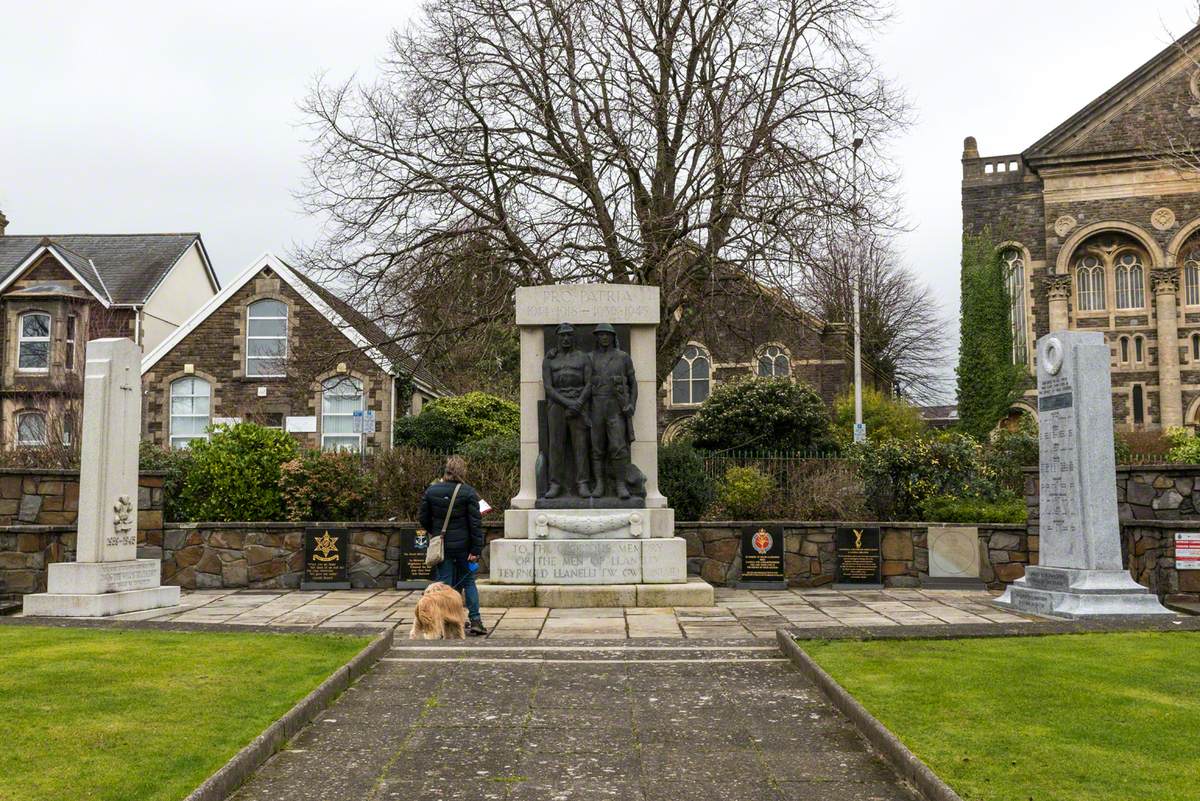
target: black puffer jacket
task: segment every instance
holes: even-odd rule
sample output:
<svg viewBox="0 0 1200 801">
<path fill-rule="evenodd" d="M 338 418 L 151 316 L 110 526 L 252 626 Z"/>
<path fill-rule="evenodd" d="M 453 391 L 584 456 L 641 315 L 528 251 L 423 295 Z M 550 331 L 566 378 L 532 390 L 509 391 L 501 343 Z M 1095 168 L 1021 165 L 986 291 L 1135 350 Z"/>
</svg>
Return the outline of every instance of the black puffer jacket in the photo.
<svg viewBox="0 0 1200 801">
<path fill-rule="evenodd" d="M 467 551 L 476 556 L 481 555 L 484 545 L 479 496 L 474 488 L 464 482 L 459 492 L 446 530 L 444 547 L 447 553 Z M 442 480 L 429 486 L 422 497 L 419 513 L 419 522 L 430 536 L 440 533 L 456 483 Z"/>
</svg>

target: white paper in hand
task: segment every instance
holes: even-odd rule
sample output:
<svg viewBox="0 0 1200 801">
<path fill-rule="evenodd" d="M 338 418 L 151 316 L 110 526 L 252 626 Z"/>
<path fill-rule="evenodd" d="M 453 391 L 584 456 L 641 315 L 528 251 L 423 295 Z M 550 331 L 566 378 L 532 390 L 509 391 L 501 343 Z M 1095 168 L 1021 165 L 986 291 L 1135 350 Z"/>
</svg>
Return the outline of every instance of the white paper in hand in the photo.
<svg viewBox="0 0 1200 801">
<path fill-rule="evenodd" d="M 484 500 L 480 498 L 480 509 L 481 515 L 486 514 L 492 510 L 492 507 Z"/>
</svg>

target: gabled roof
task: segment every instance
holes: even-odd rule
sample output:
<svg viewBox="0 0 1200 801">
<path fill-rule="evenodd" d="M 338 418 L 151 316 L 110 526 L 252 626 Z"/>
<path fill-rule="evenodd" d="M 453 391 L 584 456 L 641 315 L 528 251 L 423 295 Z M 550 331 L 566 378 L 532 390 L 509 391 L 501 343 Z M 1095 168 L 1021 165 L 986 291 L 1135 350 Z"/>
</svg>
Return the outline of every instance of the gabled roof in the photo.
<svg viewBox="0 0 1200 801">
<path fill-rule="evenodd" d="M 145 303 L 172 268 L 192 245 L 197 245 L 213 288 L 220 287 L 198 233 L 172 233 L 166 234 L 75 235 L 34 236 L 22 235 L 0 235 L 0 286 L 5 286 L 15 280 L 22 269 L 32 263 L 31 258 L 48 248 L 66 266 L 99 298 L 116 305 L 140 305 Z"/>
<path fill-rule="evenodd" d="M 149 353 L 143 359 L 141 371 L 143 375 L 244 286 L 265 268 L 270 268 L 297 293 L 385 372 L 394 375 L 400 372 L 410 375 L 424 390 L 433 394 L 449 394 L 446 388 L 392 342 L 380 329 L 343 301 L 274 255 L 267 252 L 253 262 Z"/>
<path fill-rule="evenodd" d="M 1175 115 L 1181 121 L 1196 120 L 1187 107 L 1179 108 L 1176 97 L 1163 97 L 1163 92 L 1154 92 L 1165 82 L 1177 78 L 1184 83 L 1197 68 L 1195 59 L 1200 43 L 1200 24 L 1183 35 L 1121 81 L 1033 144 L 1022 155 L 1028 162 L 1061 156 L 1077 158 L 1119 153 L 1132 154 L 1148 152 L 1146 135 L 1138 136 L 1136 132 L 1143 128 L 1155 110 Z M 1195 95 L 1197 87 L 1189 83 L 1191 105 L 1200 106 L 1200 96 Z"/>
</svg>

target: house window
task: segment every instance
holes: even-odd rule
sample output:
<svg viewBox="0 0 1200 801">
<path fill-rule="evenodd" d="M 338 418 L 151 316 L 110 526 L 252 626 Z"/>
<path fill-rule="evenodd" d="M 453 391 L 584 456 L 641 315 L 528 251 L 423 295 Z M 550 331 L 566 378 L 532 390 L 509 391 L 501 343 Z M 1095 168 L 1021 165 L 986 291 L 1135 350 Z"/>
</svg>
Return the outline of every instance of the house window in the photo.
<svg viewBox="0 0 1200 801">
<path fill-rule="evenodd" d="M 61 427 L 61 443 L 65 446 L 69 447 L 73 444 L 75 437 L 75 419 L 73 414 L 68 413 L 63 416 Z"/>
<path fill-rule="evenodd" d="M 211 402 L 211 388 L 208 382 L 200 378 L 192 377 L 183 377 L 170 384 L 170 447 L 175 448 L 185 448 L 194 440 L 207 440 L 210 422 Z"/>
<path fill-rule="evenodd" d="M 1020 251 L 1010 248 L 1002 254 L 1007 284 L 1010 307 L 1010 320 L 1013 338 L 1013 364 L 1026 365 L 1028 360 L 1025 280 L 1025 266 Z"/>
<path fill-rule="evenodd" d="M 1133 424 L 1139 426 L 1144 424 L 1144 404 L 1143 387 L 1139 384 L 1135 384 L 1132 389 Z"/>
<path fill-rule="evenodd" d="M 696 405 L 701 403 L 709 396 L 711 379 L 711 362 L 707 351 L 695 345 L 689 345 L 685 349 L 681 357 L 673 369 L 671 376 L 671 396 L 673 405 Z"/>
<path fill-rule="evenodd" d="M 1077 296 L 1079 311 L 1091 311 L 1104 310 L 1106 306 L 1105 293 L 1104 267 L 1100 260 L 1093 256 L 1086 256 L 1079 261 L 1077 269 Z"/>
<path fill-rule="evenodd" d="M 1119 341 L 1120 343 L 1120 362 L 1128 364 L 1130 355 L 1129 337 L 1125 336 L 1121 336 Z"/>
<path fill-rule="evenodd" d="M 1200 362 L 1200 333 L 1195 333 L 1191 335 L 1191 360 L 1195 362 Z"/>
<path fill-rule="evenodd" d="M 259 377 L 282 377 L 286 375 L 288 308 L 283 302 L 271 298 L 253 302 L 248 308 L 248 320 L 246 340 L 246 375 Z"/>
<path fill-rule="evenodd" d="M 322 407 L 321 444 L 322 450 L 343 450 L 357 452 L 361 451 L 362 439 L 361 433 L 355 431 L 355 411 L 361 412 L 363 407 L 363 397 L 362 382 L 350 377 L 338 377 L 324 381 L 322 395 Z"/>
<path fill-rule="evenodd" d="M 1115 278 L 1117 308 L 1122 309 L 1143 308 L 1145 304 L 1144 287 L 1144 274 L 1142 265 L 1137 255 L 1127 251 L 1118 257 L 1114 268 Z"/>
<path fill-rule="evenodd" d="M 1185 262 L 1184 271 L 1185 305 L 1200 305 L 1200 251 L 1192 251 Z"/>
<path fill-rule="evenodd" d="M 67 317 L 66 326 L 66 343 L 65 366 L 68 371 L 73 371 L 75 367 L 75 358 L 77 318 L 74 314 Z"/>
<path fill-rule="evenodd" d="M 17 445 L 25 447 L 30 446 L 43 446 L 47 444 L 47 436 L 46 417 L 41 411 L 20 412 L 17 416 Z"/>
<path fill-rule="evenodd" d="M 1145 351 L 1144 346 L 1144 338 L 1140 335 L 1134 337 L 1135 362 L 1140 363 L 1144 362 Z"/>
<path fill-rule="evenodd" d="M 18 369 L 22 371 L 37 372 L 48 372 L 49 364 L 51 315 L 41 312 L 32 312 L 21 315 L 18 322 L 19 333 L 18 338 Z"/>
<path fill-rule="evenodd" d="M 790 360 L 780 347 L 775 345 L 769 345 L 761 352 L 758 359 L 758 375 L 762 377 L 786 377 L 790 375 Z"/>
</svg>

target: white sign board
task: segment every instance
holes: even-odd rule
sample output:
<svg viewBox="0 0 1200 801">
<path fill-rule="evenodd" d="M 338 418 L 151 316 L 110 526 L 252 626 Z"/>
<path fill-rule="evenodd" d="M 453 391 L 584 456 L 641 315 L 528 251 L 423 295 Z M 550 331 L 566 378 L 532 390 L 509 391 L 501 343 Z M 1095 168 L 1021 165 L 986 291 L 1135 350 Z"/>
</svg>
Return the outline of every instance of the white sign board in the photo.
<svg viewBox="0 0 1200 801">
<path fill-rule="evenodd" d="M 376 414 L 375 410 L 367 410 L 364 415 L 364 431 L 368 433 L 373 433 L 376 429 Z"/>
<path fill-rule="evenodd" d="M 317 420 L 316 416 L 287 416 L 285 423 L 285 430 L 290 433 L 315 433 L 317 429 Z"/>
<path fill-rule="evenodd" d="M 214 417 L 211 424 L 215 426 L 220 425 L 224 425 L 231 426 L 239 424 L 242 422 L 242 418 L 238 417 Z"/>
<path fill-rule="evenodd" d="M 1175 565 L 1177 570 L 1200 570 L 1200 532 L 1176 532 L 1175 537 Z"/>
<path fill-rule="evenodd" d="M 856 423 L 854 426 L 853 439 L 855 443 L 861 443 L 866 441 L 867 436 L 866 423 Z"/>
<path fill-rule="evenodd" d="M 363 433 L 363 410 L 356 410 L 353 412 L 352 423 L 352 431 L 355 433 Z"/>
</svg>

